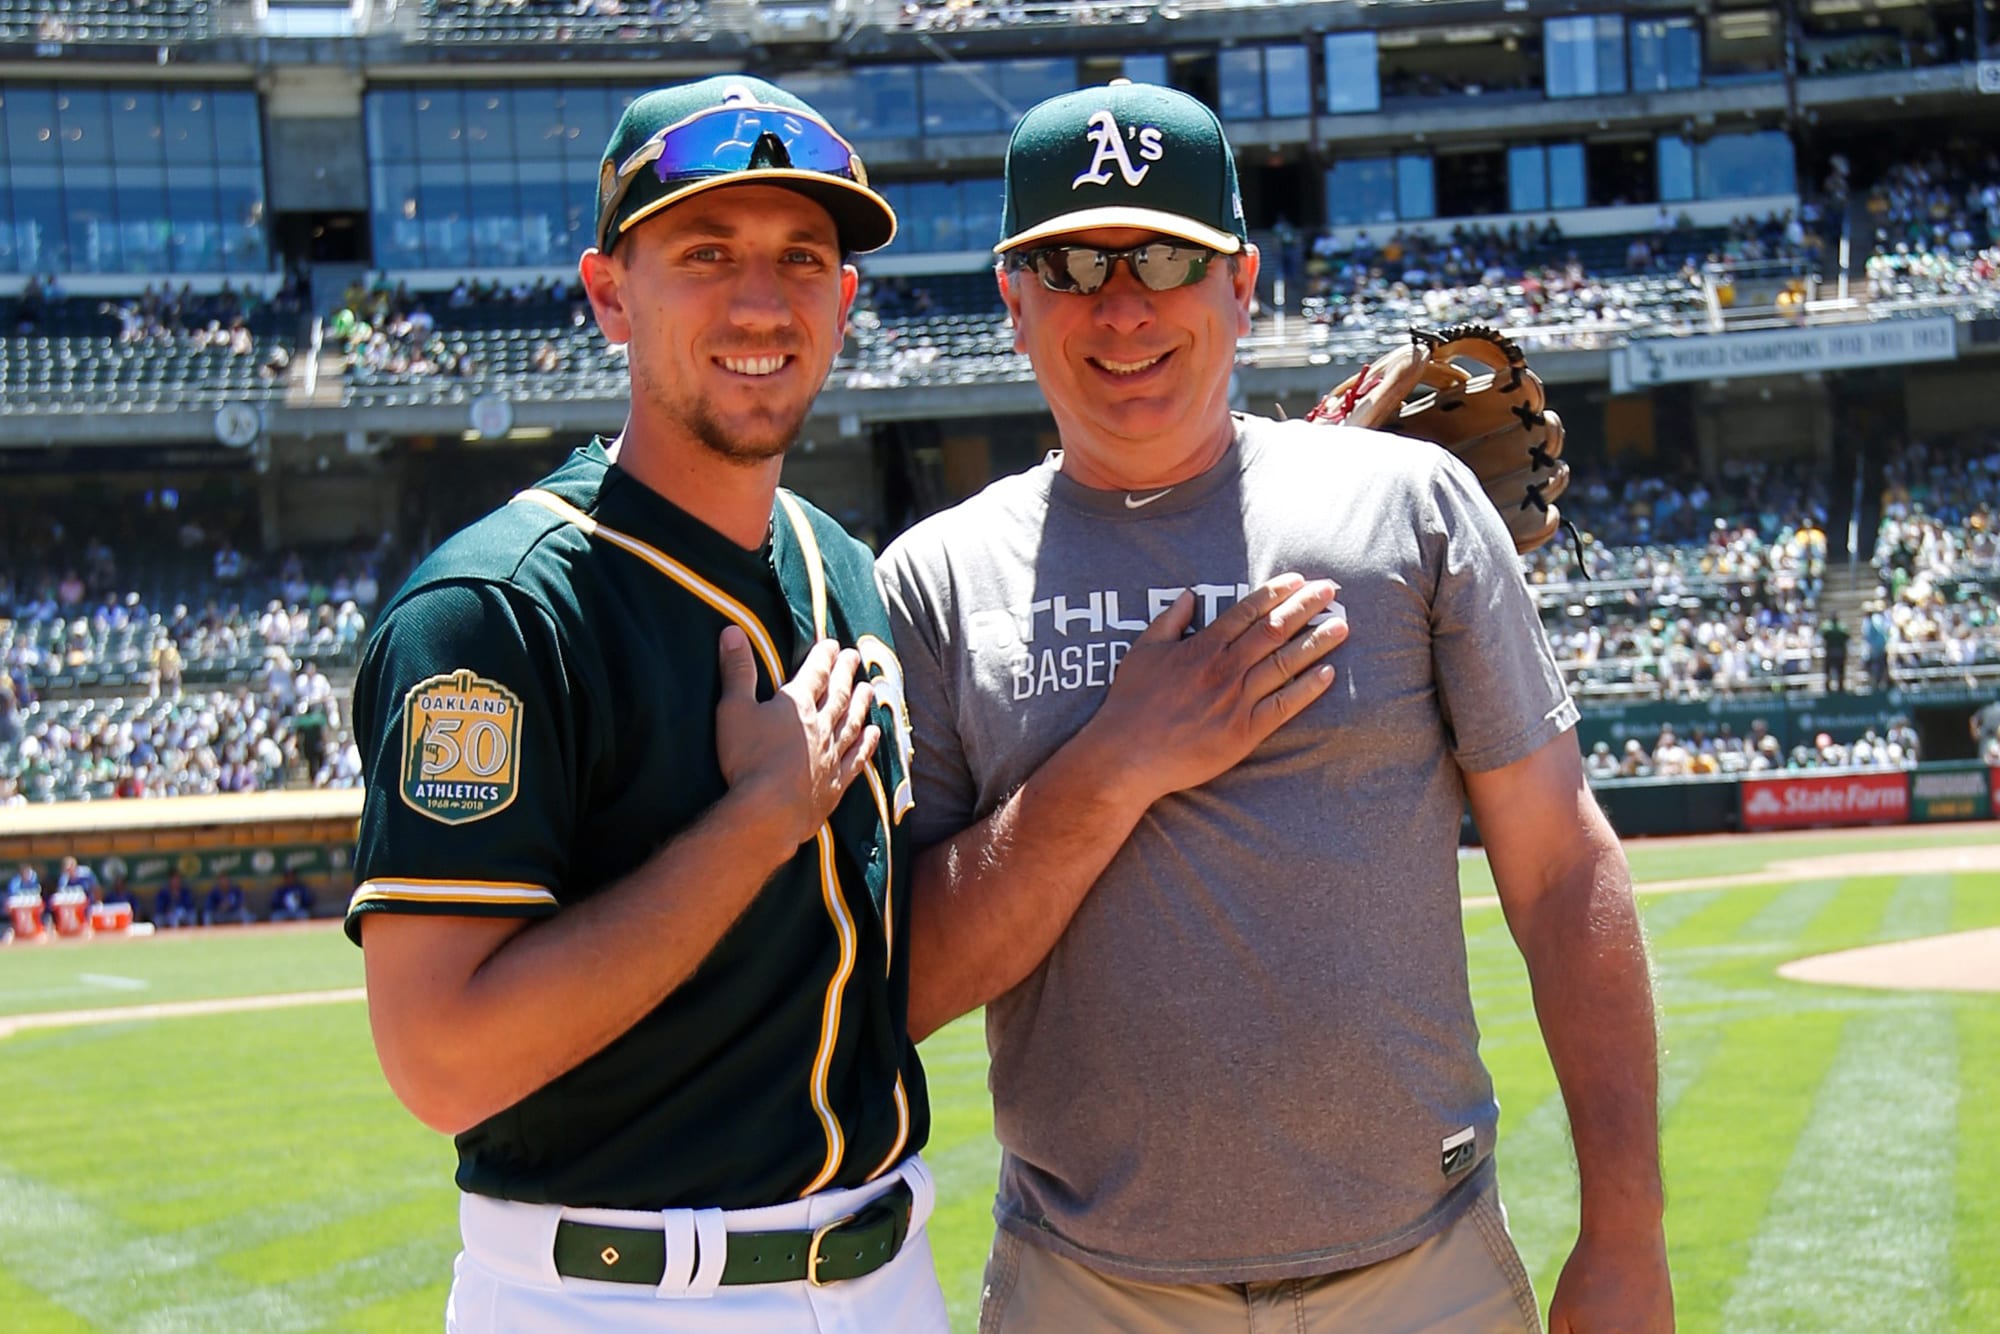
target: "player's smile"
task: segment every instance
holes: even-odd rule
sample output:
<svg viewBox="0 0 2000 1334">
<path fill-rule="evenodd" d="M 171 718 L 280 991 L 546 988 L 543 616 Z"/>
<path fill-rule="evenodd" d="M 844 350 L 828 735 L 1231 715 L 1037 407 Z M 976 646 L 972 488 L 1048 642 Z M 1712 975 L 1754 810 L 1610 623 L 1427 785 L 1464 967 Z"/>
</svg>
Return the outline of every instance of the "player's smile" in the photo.
<svg viewBox="0 0 2000 1334">
<path fill-rule="evenodd" d="M 747 355 L 719 356 L 712 359 L 714 363 L 730 374 L 752 379 L 767 379 L 788 368 L 796 359 L 790 354 Z"/>
<path fill-rule="evenodd" d="M 1175 353 L 1171 350 L 1123 359 L 1105 355 L 1086 355 L 1085 360 L 1102 378 L 1121 387 L 1137 388 L 1144 387 L 1165 376 L 1171 366 Z"/>
</svg>

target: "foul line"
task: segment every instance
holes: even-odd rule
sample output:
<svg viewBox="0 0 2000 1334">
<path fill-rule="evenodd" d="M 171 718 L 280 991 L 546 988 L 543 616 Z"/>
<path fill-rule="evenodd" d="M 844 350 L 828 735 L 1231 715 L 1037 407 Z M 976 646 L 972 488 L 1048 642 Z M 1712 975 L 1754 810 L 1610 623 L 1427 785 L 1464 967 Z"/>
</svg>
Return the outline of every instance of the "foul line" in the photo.
<svg viewBox="0 0 2000 1334">
<path fill-rule="evenodd" d="M 20 1031 L 276 1009 L 359 1001 L 366 999 L 364 987 L 331 990 L 259 995 L 20 1015 L 0 1017 L 0 1041 Z"/>
</svg>

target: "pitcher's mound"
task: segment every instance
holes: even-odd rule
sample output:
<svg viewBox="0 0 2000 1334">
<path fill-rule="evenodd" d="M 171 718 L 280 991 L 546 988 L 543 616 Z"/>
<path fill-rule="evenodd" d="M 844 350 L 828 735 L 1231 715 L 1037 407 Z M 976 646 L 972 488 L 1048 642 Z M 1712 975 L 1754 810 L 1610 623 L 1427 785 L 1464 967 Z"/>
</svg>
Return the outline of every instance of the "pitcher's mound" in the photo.
<svg viewBox="0 0 2000 1334">
<path fill-rule="evenodd" d="M 1779 967 L 1779 976 L 1795 981 L 1897 990 L 2000 992 L 2000 927 L 1866 947 L 1792 961 Z"/>
</svg>

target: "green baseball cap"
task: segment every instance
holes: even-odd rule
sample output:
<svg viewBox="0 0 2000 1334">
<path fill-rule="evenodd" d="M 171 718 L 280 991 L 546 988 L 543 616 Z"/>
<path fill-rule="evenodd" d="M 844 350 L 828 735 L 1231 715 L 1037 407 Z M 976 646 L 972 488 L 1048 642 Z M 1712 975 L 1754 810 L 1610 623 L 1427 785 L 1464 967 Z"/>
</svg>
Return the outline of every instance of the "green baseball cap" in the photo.
<svg viewBox="0 0 2000 1334">
<path fill-rule="evenodd" d="M 1244 249 L 1247 234 L 1233 154 L 1216 115 L 1198 100 L 1177 90 L 1121 80 L 1051 98 L 1031 108 L 1016 126 L 1007 151 L 1002 237 L 995 250 L 1002 253 L 1059 235 L 1101 227 L 1140 227 L 1232 254 Z"/>
<path fill-rule="evenodd" d="M 627 105 L 603 153 L 598 180 L 595 244 L 607 254 L 626 230 L 670 205 L 700 192 L 729 185 L 766 184 L 790 188 L 820 203 L 834 219 L 844 251 L 867 252 L 886 246 L 896 233 L 896 216 L 887 201 L 870 187 L 865 168 L 850 144 L 804 101 L 765 81 L 745 75 L 726 75 L 646 93 Z"/>
</svg>

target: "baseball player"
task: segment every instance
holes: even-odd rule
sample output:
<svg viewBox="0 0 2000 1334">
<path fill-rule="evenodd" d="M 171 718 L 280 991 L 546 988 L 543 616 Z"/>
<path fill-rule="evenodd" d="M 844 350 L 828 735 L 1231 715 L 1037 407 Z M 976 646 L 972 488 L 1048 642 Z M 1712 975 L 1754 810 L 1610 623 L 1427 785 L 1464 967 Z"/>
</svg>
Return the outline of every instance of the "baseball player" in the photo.
<svg viewBox="0 0 2000 1334">
<path fill-rule="evenodd" d="M 1492 1157 L 1499 1118 L 1469 999 L 1456 857 L 1461 811 L 1470 797 L 1566 1101 L 1581 1174 L 1582 1232 L 1550 1308 L 1556 1329 L 1662 1331 L 1672 1326 L 1657 1153 L 1655 1036 L 1648 977 L 1624 858 L 1584 783 L 1569 699 L 1520 574 L 1513 537 L 1470 469 L 1434 445 L 1359 429 L 1230 413 L 1234 341 L 1247 330 L 1256 277 L 1229 146 L 1213 113 L 1183 93 L 1121 82 L 1044 101 L 1022 118 L 1007 150 L 1001 292 L 1060 432 L 1061 454 L 906 532 L 879 561 L 917 734 L 912 1029 L 919 1034 L 985 1003 L 996 1130 L 1004 1150 L 982 1330 L 1471 1332 L 1538 1329 L 1538 1304 L 1501 1215 Z M 1224 741 L 1202 729 L 1201 681 L 1240 681 L 1286 721 Z M 1317 628 L 1265 659 L 1232 656 L 1238 638 L 1281 635 L 1294 612 Z"/>
<path fill-rule="evenodd" d="M 369 777 L 348 930 L 365 949 L 373 1033 L 391 1087 L 426 1124 L 457 1135 L 463 1243 L 446 1320 L 449 1330 L 945 1330 L 925 1229 L 934 1191 L 918 1154 L 929 1128 L 924 1076 L 906 1026 L 908 743 L 896 660 L 866 549 L 777 483 L 781 462 L 836 354 L 857 278 L 844 256 L 887 244 L 896 220 L 843 139 L 802 102 L 759 80 L 731 76 L 645 94 L 622 114 L 601 164 L 596 242 L 579 271 L 604 335 L 629 349 L 633 399 L 622 436 L 580 449 L 557 471 L 440 547 L 388 607 L 362 661 L 355 700 Z"/>
</svg>

